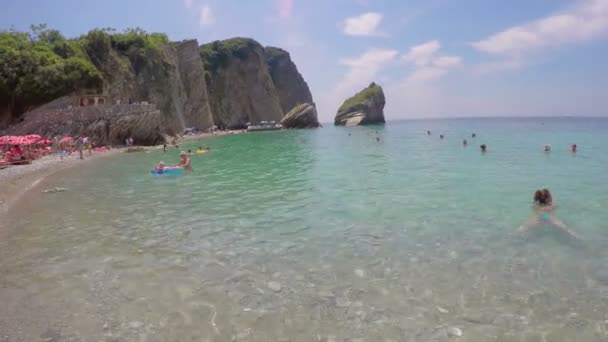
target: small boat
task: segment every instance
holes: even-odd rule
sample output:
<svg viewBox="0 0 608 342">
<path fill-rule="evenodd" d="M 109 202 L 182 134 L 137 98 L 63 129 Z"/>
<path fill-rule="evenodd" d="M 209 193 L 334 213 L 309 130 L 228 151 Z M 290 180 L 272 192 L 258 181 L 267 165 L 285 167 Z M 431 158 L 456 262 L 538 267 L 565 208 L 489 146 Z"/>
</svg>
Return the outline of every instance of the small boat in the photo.
<svg viewBox="0 0 608 342">
<path fill-rule="evenodd" d="M 261 131 L 268 131 L 279 130 L 284 129 L 282 125 L 273 121 L 267 122 L 269 121 L 261 121 L 259 124 L 255 125 L 248 125 L 247 130 L 248 132 Z"/>
</svg>

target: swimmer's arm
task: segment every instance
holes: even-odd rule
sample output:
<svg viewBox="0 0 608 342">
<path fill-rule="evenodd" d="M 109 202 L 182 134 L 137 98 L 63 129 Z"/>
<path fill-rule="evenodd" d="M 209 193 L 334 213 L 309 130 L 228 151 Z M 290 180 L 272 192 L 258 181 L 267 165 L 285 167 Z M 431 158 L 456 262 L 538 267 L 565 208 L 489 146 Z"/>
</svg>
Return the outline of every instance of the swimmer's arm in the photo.
<svg viewBox="0 0 608 342">
<path fill-rule="evenodd" d="M 559 220 L 554 217 L 551 217 L 549 221 L 554 229 L 555 229 L 560 233 L 569 238 L 573 240 L 580 241 L 583 239 L 568 228 L 563 222 Z"/>
</svg>

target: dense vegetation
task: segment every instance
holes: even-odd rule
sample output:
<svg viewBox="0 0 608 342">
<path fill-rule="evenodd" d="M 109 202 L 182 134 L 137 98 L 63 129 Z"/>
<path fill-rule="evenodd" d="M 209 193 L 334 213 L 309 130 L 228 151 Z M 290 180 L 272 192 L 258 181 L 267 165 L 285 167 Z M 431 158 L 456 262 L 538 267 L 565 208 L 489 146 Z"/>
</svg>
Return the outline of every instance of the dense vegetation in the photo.
<svg viewBox="0 0 608 342">
<path fill-rule="evenodd" d="M 254 50 L 258 46 L 261 50 L 261 45 L 254 40 L 247 38 L 237 38 L 239 37 L 220 41 L 216 41 L 206 44 L 200 46 L 200 53 L 205 71 L 212 74 L 216 73 L 226 65 L 230 57 L 236 57 L 242 60 L 247 59 L 249 52 Z"/>
<path fill-rule="evenodd" d="M 347 110 L 352 107 L 358 104 L 367 102 L 371 98 L 379 95 L 382 91 L 381 87 L 372 82 L 368 87 L 353 96 L 345 101 L 339 109 L 338 112 L 341 112 Z"/>
<path fill-rule="evenodd" d="M 266 47 L 264 51 L 265 51 L 266 61 L 267 63 L 271 68 L 275 66 L 279 61 L 281 59 L 285 57 L 289 57 L 289 53 L 286 51 L 280 48 L 274 47 Z"/>
<path fill-rule="evenodd" d="M 30 32 L 0 31 L 0 105 L 6 108 L 7 103 L 12 114 L 18 114 L 30 106 L 42 103 L 63 95 L 78 92 L 101 92 L 104 84 L 104 76 L 101 66 L 113 50 L 128 58 L 136 72 L 147 63 L 148 59 L 160 53 L 162 46 L 168 42 L 168 37 L 163 34 L 154 33 L 150 34 L 139 28 L 131 29 L 118 33 L 112 28 L 95 29 L 80 37 L 73 39 L 67 39 L 59 31 L 50 29 L 45 25 L 33 25 Z"/>
</svg>

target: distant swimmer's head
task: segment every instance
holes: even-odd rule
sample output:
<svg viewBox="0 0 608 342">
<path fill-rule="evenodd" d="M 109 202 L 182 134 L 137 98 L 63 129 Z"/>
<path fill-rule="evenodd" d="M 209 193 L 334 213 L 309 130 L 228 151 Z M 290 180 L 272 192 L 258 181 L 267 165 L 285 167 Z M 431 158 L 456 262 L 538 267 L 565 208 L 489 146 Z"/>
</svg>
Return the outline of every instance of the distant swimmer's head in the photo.
<svg viewBox="0 0 608 342">
<path fill-rule="evenodd" d="M 200 146 L 199 145 L 198 150 L 202 150 L 204 149 Z"/>
<path fill-rule="evenodd" d="M 466 139 L 463 140 L 463 145 L 465 145 L 465 147 L 468 143 Z"/>
<path fill-rule="evenodd" d="M 551 145 L 547 144 L 545 144 L 544 147 L 544 151 L 546 152 L 550 152 L 551 150 Z"/>
<path fill-rule="evenodd" d="M 476 137 L 476 133 L 472 133 L 472 137 L 475 138 Z"/>
<path fill-rule="evenodd" d="M 546 205 L 547 204 L 552 204 L 552 195 L 550 191 L 546 188 L 545 188 L 543 190 L 542 188 L 543 197 Z"/>
<path fill-rule="evenodd" d="M 481 146 L 480 144 L 480 148 L 482 152 L 486 152 L 487 151 L 487 147 L 486 144 L 482 144 Z"/>
<path fill-rule="evenodd" d="M 544 198 L 543 191 L 539 189 L 535 191 L 533 199 L 535 204 L 544 204 Z"/>
<path fill-rule="evenodd" d="M 191 154 L 189 153 L 192 153 L 191 149 L 189 149 L 188 148 L 187 153 Z"/>
<path fill-rule="evenodd" d="M 576 144 L 572 144 L 571 146 L 571 150 L 574 154 L 577 150 L 577 146 Z"/>
<path fill-rule="evenodd" d="M 376 137 L 376 141 L 379 142 L 380 142 L 380 138 L 378 137 Z"/>
<path fill-rule="evenodd" d="M 429 130 L 427 130 L 427 135 L 431 135 L 431 131 Z"/>
<path fill-rule="evenodd" d="M 440 134 L 440 139 L 444 139 L 444 135 L 442 134 Z"/>
</svg>

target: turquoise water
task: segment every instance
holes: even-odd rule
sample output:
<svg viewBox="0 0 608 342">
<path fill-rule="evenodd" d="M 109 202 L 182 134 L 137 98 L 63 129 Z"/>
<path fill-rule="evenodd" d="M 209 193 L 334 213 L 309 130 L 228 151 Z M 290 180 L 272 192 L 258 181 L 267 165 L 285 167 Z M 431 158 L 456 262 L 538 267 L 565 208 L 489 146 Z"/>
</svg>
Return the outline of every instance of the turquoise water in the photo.
<svg viewBox="0 0 608 342">
<path fill-rule="evenodd" d="M 463 332 L 462 341 L 600 341 L 608 339 L 608 210 L 608 119 L 463 119 L 390 122 L 385 126 L 274 132 L 215 137 L 187 142 L 181 149 L 209 146 L 212 152 L 192 157 L 194 173 L 177 177 L 154 177 L 148 172 L 160 160 L 177 164 L 177 151 L 128 154 L 94 161 L 50 179 L 44 186 L 68 187 L 71 191 L 51 194 L 30 193 L 14 211 L 8 227 L 0 231 L 0 307 L 0 330 L 9 340 L 140 341 L 444 341 L 456 327 Z M 524 240 L 514 232 L 530 218 L 533 190 L 543 187 L 550 188 L 559 207 L 555 216 L 584 238 L 584 244 L 573 244 L 560 238 L 548 227 L 539 235 Z M 573 142 L 580 148 L 575 155 L 568 150 Z M 488 153 L 480 153 L 479 144 L 488 144 Z M 552 152 L 543 153 L 543 144 L 552 144 Z M 462 147 L 462 138 L 468 138 L 469 147 Z"/>
</svg>

